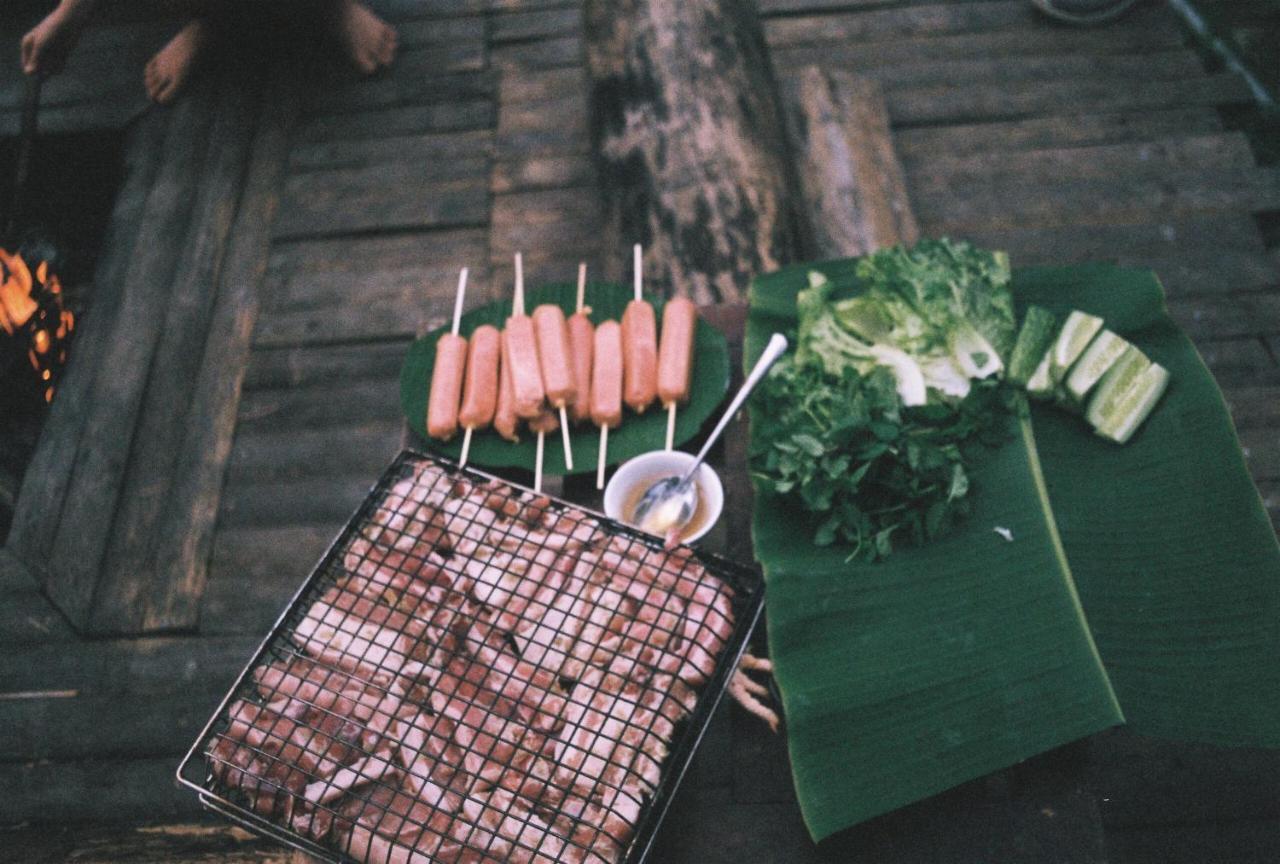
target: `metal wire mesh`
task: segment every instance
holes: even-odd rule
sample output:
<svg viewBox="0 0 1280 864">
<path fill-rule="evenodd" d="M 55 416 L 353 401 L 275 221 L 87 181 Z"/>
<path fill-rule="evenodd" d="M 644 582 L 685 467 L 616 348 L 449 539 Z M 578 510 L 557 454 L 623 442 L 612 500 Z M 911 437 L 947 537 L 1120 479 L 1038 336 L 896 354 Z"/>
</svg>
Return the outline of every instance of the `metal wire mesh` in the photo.
<svg viewBox="0 0 1280 864">
<path fill-rule="evenodd" d="M 393 463 L 285 612 L 181 765 L 178 777 L 215 809 L 321 858 L 379 862 L 484 861 L 641 861 L 760 611 L 758 575 L 712 556 L 661 550 L 659 541 L 576 507 L 437 459 L 405 452 Z"/>
</svg>

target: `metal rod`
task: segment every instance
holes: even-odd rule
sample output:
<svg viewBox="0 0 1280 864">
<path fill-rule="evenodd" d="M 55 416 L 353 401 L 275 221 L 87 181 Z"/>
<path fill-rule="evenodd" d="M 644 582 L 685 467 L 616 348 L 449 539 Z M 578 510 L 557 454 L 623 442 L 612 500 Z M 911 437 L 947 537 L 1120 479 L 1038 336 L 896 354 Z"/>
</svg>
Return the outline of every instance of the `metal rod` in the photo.
<svg viewBox="0 0 1280 864">
<path fill-rule="evenodd" d="M 38 110 L 43 79 L 39 74 L 26 76 L 26 81 L 15 174 L 15 179 L 8 221 L 5 232 L 6 236 L 12 237 L 18 224 L 25 196 L 27 182 L 29 178 L 31 154 L 38 128 Z"/>
</svg>

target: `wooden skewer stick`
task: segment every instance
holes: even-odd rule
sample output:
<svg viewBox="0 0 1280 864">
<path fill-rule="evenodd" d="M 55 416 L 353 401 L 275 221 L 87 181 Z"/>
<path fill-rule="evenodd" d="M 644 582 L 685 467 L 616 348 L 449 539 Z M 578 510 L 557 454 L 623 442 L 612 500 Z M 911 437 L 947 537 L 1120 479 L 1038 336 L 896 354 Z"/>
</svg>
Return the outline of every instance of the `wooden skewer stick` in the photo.
<svg viewBox="0 0 1280 864">
<path fill-rule="evenodd" d="M 514 258 L 515 276 L 515 294 L 513 306 L 513 314 L 519 316 L 525 315 L 523 262 L 521 252 L 517 251 Z M 541 492 L 546 432 L 540 429 L 537 434 L 535 469 L 535 491 Z M 562 406 L 560 413 L 566 464 L 567 468 L 572 469 L 572 457 L 569 443 L 565 410 Z"/>
<path fill-rule="evenodd" d="M 463 267 L 460 272 L 458 285 L 452 322 L 452 331 L 453 335 L 459 335 L 460 322 L 469 272 L 469 268 Z"/>
<path fill-rule="evenodd" d="M 633 246 L 634 272 L 634 298 L 637 302 L 642 300 L 642 245 L 638 243 Z"/>
<path fill-rule="evenodd" d="M 513 315 L 522 316 L 525 314 L 524 294 L 524 285 L 522 259 L 522 252 L 516 252 L 514 256 L 515 276 L 515 291 L 513 305 Z"/>
<path fill-rule="evenodd" d="M 677 403 L 673 401 L 667 406 L 668 410 L 666 433 L 665 449 L 668 451 L 673 451 L 673 445 L 677 407 Z"/>
<path fill-rule="evenodd" d="M 600 431 L 601 435 L 600 439 L 596 484 L 597 490 L 603 490 L 605 486 L 605 468 L 606 464 L 608 435 L 609 427 L 607 423 L 600 427 Z"/>
<path fill-rule="evenodd" d="M 578 274 L 576 304 L 576 312 L 581 314 L 584 310 L 585 290 L 586 284 L 587 266 L 586 262 L 580 262 L 578 270 Z"/>
<path fill-rule="evenodd" d="M 543 473 L 543 469 L 545 442 L 545 431 L 539 431 L 536 444 L 535 475 L 534 490 L 539 493 L 541 492 Z"/>
<path fill-rule="evenodd" d="M 453 335 L 459 335 L 460 323 L 469 273 L 469 268 L 463 267 L 460 272 L 458 287 L 456 295 L 451 331 Z M 466 427 L 460 457 L 460 467 L 466 467 L 473 433 L 473 427 Z"/>
<path fill-rule="evenodd" d="M 562 434 L 562 443 L 567 471 L 574 471 L 574 466 L 570 441 L 568 420 L 567 413 L 567 406 L 562 404 L 558 408 L 559 413 L 560 427 Z"/>
</svg>

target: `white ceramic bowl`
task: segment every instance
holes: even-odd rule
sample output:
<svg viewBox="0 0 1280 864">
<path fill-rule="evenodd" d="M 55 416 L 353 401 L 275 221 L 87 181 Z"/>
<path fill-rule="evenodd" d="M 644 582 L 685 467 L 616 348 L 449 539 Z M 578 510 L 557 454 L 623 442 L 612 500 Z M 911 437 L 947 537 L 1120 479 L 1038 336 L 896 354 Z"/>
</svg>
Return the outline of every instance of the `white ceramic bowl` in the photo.
<svg viewBox="0 0 1280 864">
<path fill-rule="evenodd" d="M 618 467 L 606 487 L 604 494 L 604 509 L 606 516 L 627 523 L 624 509 L 639 485 L 647 487 L 663 477 L 683 474 L 695 459 L 694 455 L 681 451 L 655 451 L 632 458 Z M 708 516 L 694 533 L 682 538 L 683 543 L 693 543 L 705 535 L 721 516 L 724 504 L 724 492 L 720 477 L 705 463 L 699 467 L 694 479 L 699 488 Z"/>
</svg>

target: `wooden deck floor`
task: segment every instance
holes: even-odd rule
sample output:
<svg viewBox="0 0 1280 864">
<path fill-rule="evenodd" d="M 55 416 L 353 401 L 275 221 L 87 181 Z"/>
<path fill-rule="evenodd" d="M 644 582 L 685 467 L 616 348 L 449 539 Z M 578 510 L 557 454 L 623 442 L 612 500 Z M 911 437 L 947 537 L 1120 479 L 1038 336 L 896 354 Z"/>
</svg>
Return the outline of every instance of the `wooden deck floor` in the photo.
<svg viewBox="0 0 1280 864">
<path fill-rule="evenodd" d="M 162 861 L 179 840 L 211 861 L 280 861 L 276 847 L 217 828 L 161 828 L 138 833 L 133 824 L 198 822 L 200 808 L 171 780 L 176 761 L 280 608 L 403 440 L 396 376 L 412 334 L 445 320 L 458 267 L 472 267 L 471 303 L 505 295 L 512 251 L 523 249 L 530 281 L 567 278 L 580 258 L 598 269 L 605 253 L 596 243 L 599 208 L 589 156 L 580 4 L 575 0 L 386 0 L 376 4 L 399 28 L 402 50 L 393 70 L 366 81 L 338 69 L 307 81 L 291 139 L 198 632 L 142 639 L 79 640 L 34 590 L 0 565 L 0 814 L 0 842 L 24 860 L 115 861 Z M 1016 264 L 1108 259 L 1155 268 L 1166 284 L 1175 316 L 1198 344 L 1232 405 L 1252 471 L 1274 519 L 1280 521 L 1280 254 L 1266 247 L 1255 217 L 1280 209 L 1280 171 L 1257 166 L 1247 139 L 1225 127 L 1220 110 L 1249 98 L 1230 74 L 1206 70 L 1167 9 L 1153 2 L 1106 29 L 1072 30 L 1049 25 L 1020 0 L 873 3 L 860 0 L 762 0 L 777 74 L 814 62 L 838 65 L 882 82 L 922 234 L 954 234 L 1008 250 Z M 874 823 L 852 841 L 860 861 L 1274 861 L 1280 845 L 1280 758 L 1276 754 L 1157 744 L 1118 730 Z M 852 860 L 853 853 L 812 850 L 795 809 L 783 744 L 738 709 L 722 708 L 675 805 L 655 860 L 665 862 Z M 1046 763 L 1074 765 L 1049 789 L 1034 768 Z M 16 93 L 0 87 L 0 123 L 11 123 Z M 119 112 L 139 108 L 130 82 L 121 78 Z M 63 113 L 71 117 L 82 98 L 71 81 Z"/>
</svg>

